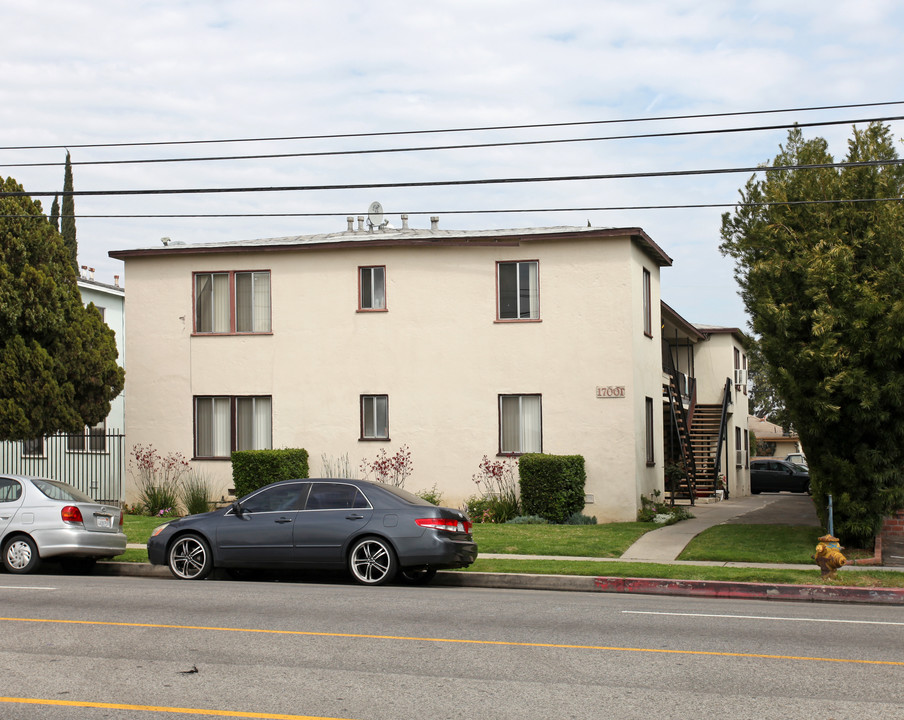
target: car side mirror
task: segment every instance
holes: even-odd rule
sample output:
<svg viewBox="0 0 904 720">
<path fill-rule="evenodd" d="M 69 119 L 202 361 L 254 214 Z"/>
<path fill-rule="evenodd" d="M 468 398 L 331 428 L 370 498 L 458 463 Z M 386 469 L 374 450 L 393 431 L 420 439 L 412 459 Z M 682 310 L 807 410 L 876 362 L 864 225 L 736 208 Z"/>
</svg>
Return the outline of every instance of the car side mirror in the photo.
<svg viewBox="0 0 904 720">
<path fill-rule="evenodd" d="M 241 517 L 245 513 L 239 501 L 233 501 L 231 506 L 233 511 L 236 516 Z"/>
</svg>

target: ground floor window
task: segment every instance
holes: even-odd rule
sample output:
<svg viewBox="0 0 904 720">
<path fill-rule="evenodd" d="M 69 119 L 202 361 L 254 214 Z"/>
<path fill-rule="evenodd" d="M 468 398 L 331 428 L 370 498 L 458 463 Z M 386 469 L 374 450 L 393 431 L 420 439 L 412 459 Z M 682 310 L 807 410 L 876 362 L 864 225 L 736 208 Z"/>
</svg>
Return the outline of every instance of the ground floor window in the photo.
<svg viewBox="0 0 904 720">
<path fill-rule="evenodd" d="M 195 427 L 194 450 L 195 457 L 228 458 L 234 450 L 272 449 L 272 399 L 268 396 L 197 396 L 195 400 Z"/>
<path fill-rule="evenodd" d="M 529 395 L 499 395 L 499 446 L 501 454 L 519 454 L 537 452 L 542 452 L 542 419 L 541 396 L 537 394 Z"/>
<path fill-rule="evenodd" d="M 362 395 L 360 399 L 361 425 L 360 439 L 389 439 L 388 416 L 388 395 Z"/>
<path fill-rule="evenodd" d="M 87 427 L 80 433 L 73 433 L 67 436 L 67 450 L 70 452 L 106 452 L 106 422 L 102 421 L 96 425 Z"/>
</svg>

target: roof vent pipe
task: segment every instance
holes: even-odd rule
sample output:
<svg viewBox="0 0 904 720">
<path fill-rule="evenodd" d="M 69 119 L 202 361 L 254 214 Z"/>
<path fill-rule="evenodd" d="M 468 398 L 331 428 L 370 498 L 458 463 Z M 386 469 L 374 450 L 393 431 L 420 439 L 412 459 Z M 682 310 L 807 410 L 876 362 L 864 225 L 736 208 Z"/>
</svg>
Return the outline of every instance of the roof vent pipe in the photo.
<svg viewBox="0 0 904 720">
<path fill-rule="evenodd" d="M 439 217 L 437 216 L 431 216 L 430 219 L 431 226 L 431 230 L 436 230 L 438 229 Z"/>
<path fill-rule="evenodd" d="M 119 275 L 114 275 L 114 286 L 118 288 L 120 285 L 119 283 L 120 277 Z"/>
<path fill-rule="evenodd" d="M 347 230 L 349 232 L 354 232 L 354 217 L 352 216 L 347 216 L 347 225 L 348 223 Z"/>
<path fill-rule="evenodd" d="M 408 224 L 409 216 L 408 214 L 403 214 L 401 215 L 402 225 L 402 230 L 408 230 L 409 228 Z"/>
<path fill-rule="evenodd" d="M 364 230 L 364 222 L 365 218 L 362 216 L 357 216 L 357 218 L 358 226 L 357 231 L 363 232 Z"/>
</svg>

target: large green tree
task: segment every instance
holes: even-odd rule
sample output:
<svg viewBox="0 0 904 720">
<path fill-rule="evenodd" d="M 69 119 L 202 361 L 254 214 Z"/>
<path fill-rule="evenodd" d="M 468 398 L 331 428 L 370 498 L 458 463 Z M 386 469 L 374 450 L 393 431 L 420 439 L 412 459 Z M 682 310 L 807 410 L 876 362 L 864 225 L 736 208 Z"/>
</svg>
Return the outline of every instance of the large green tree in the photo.
<svg viewBox="0 0 904 720">
<path fill-rule="evenodd" d="M 96 425 L 108 415 L 111 402 L 123 389 L 124 371 L 116 363 L 117 353 L 114 333 L 103 321 L 93 304 L 83 307 L 70 254 L 61 236 L 42 213 L 41 204 L 26 196 L 10 196 L 3 193 L 23 193 L 23 188 L 12 179 L 0 180 L 0 440 L 33 438 L 59 431 L 79 431 L 86 425 Z"/>
<path fill-rule="evenodd" d="M 876 122 L 863 129 L 853 129 L 845 162 L 867 164 L 803 169 L 798 166 L 834 164 L 824 138 L 805 139 L 799 129 L 793 129 L 772 164 L 750 179 L 741 192 L 742 204 L 722 217 L 722 251 L 735 259 L 735 273 L 751 322 L 768 384 L 776 391 L 806 450 L 818 506 L 825 520 L 826 495 L 833 494 L 836 532 L 847 543 L 866 544 L 876 535 L 886 514 L 904 506 L 904 204 L 904 175 L 889 128 Z"/>
<path fill-rule="evenodd" d="M 78 272 L 77 246 L 74 199 L 73 192 L 74 188 L 70 154 L 67 150 L 64 174 L 64 193 L 62 201 L 62 211 L 60 231 L 70 256 L 70 260 L 73 268 Z"/>
</svg>

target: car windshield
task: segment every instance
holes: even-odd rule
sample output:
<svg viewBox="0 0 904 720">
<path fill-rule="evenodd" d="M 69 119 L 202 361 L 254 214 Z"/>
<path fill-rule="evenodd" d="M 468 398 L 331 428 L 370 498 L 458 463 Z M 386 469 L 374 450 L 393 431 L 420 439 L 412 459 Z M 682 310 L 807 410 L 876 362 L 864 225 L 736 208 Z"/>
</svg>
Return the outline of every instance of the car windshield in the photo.
<svg viewBox="0 0 904 720">
<path fill-rule="evenodd" d="M 60 481 L 41 479 L 32 479 L 32 484 L 50 499 L 65 501 L 82 502 L 94 503 L 93 499 L 76 488 L 66 483 Z"/>
</svg>

